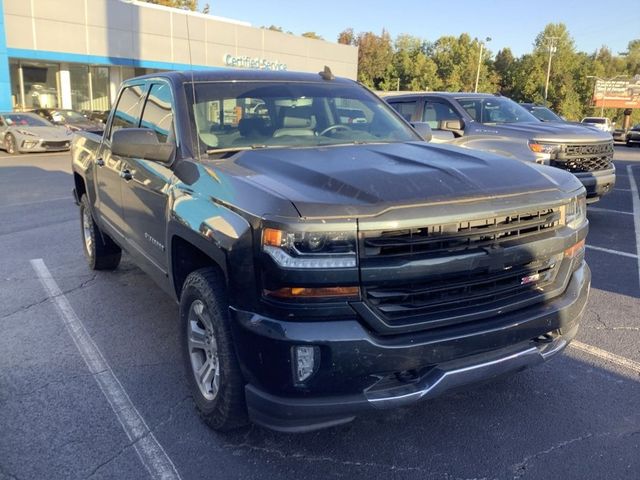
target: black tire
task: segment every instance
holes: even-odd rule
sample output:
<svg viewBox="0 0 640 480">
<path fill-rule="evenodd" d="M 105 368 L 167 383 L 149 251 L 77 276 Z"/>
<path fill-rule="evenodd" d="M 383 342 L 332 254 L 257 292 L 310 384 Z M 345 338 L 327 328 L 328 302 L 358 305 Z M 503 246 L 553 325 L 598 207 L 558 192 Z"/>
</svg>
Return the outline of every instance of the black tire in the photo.
<svg viewBox="0 0 640 480">
<path fill-rule="evenodd" d="M 10 155 L 16 155 L 21 153 L 18 148 L 17 145 L 15 138 L 11 133 L 7 133 L 5 136 L 4 141 L 4 145 L 6 152 Z"/>
<path fill-rule="evenodd" d="M 228 304 L 226 298 L 226 284 L 222 275 L 216 268 L 204 268 L 190 273 L 183 285 L 180 301 L 180 312 L 183 356 L 189 385 L 195 403 L 202 419 L 213 429 L 219 431 L 227 431 L 247 425 L 248 421 L 244 392 L 245 382 L 242 375 L 232 339 L 228 316 Z M 197 380 L 196 365 L 200 362 L 211 362 L 211 358 L 215 358 L 214 378 L 218 379 L 217 388 L 215 383 Z M 193 344 L 194 329 L 207 333 L 206 347 L 211 349 L 214 344 L 215 353 L 207 352 Z M 201 372 L 208 368 L 202 365 Z M 208 397 L 204 394 L 206 389 Z"/>
<path fill-rule="evenodd" d="M 105 233 L 100 230 L 93 217 L 89 201 L 87 196 L 83 195 L 80 202 L 80 221 L 83 249 L 89 267 L 93 270 L 114 270 L 119 265 L 122 253 L 120 247 Z"/>
</svg>

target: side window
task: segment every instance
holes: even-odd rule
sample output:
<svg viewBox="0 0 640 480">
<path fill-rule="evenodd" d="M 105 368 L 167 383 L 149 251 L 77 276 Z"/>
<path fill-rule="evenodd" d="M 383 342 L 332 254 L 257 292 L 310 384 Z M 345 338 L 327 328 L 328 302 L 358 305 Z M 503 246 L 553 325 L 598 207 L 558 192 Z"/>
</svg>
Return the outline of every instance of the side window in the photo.
<svg viewBox="0 0 640 480">
<path fill-rule="evenodd" d="M 141 121 L 141 127 L 153 130 L 156 134 L 160 143 L 175 143 L 175 136 L 173 123 L 172 102 L 171 90 L 169 84 L 152 84 L 144 109 Z"/>
<path fill-rule="evenodd" d="M 452 107 L 444 102 L 433 100 L 426 100 L 424 108 L 422 121 L 428 123 L 432 129 L 437 129 L 441 128 L 442 122 L 450 120 L 457 120 L 461 117 L 454 111 Z"/>
<path fill-rule="evenodd" d="M 392 108 L 394 108 L 406 121 L 411 121 L 416 110 L 417 104 L 416 100 L 409 102 L 389 102 Z"/>
<path fill-rule="evenodd" d="M 121 128 L 136 128 L 138 124 L 141 107 L 144 99 L 144 86 L 140 85 L 125 87 L 120 96 L 118 103 L 113 115 L 112 123 L 110 129 L 109 137 L 110 139 L 115 131 Z"/>
</svg>

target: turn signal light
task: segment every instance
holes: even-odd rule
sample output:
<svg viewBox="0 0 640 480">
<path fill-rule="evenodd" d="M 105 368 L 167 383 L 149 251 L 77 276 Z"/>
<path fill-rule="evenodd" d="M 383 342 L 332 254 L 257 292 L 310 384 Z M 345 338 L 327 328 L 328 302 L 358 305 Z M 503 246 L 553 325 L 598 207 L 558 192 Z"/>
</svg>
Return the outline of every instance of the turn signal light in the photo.
<svg viewBox="0 0 640 480">
<path fill-rule="evenodd" d="M 568 248 L 564 251 L 564 256 L 570 258 L 572 258 L 576 256 L 585 246 L 585 240 L 583 239 L 577 243 L 572 246 Z"/>
<path fill-rule="evenodd" d="M 266 228 L 263 232 L 263 245 L 277 247 L 281 247 L 282 241 L 282 236 L 283 232 L 279 230 L 270 228 Z"/>
<path fill-rule="evenodd" d="M 266 290 L 265 293 L 271 297 L 287 299 L 298 298 L 325 298 L 338 297 L 342 298 L 347 297 L 357 297 L 359 294 L 359 287 L 323 287 L 317 288 L 295 287 L 285 287 L 272 291 Z"/>
</svg>

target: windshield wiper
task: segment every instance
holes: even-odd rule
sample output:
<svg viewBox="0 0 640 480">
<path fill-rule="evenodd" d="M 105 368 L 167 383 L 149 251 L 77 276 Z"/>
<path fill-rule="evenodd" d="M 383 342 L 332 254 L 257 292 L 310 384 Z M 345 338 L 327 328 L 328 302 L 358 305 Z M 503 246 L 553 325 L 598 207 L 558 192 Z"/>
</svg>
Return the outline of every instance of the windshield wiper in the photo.
<svg viewBox="0 0 640 480">
<path fill-rule="evenodd" d="M 275 145 L 257 144 L 253 144 L 255 145 L 218 148 L 205 150 L 207 154 L 213 154 L 235 152 L 260 149 L 277 148 L 286 148 L 286 145 Z"/>
</svg>

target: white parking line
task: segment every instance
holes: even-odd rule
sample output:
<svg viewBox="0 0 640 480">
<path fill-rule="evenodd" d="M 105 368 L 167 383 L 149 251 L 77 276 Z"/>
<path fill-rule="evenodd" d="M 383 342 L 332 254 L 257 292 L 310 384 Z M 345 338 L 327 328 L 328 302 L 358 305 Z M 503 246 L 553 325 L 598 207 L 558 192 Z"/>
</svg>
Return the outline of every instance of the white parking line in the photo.
<svg viewBox="0 0 640 480">
<path fill-rule="evenodd" d="M 588 207 L 588 211 L 592 211 L 604 213 L 611 213 L 618 214 L 633 215 L 633 212 L 629 212 L 611 209 L 602 208 L 596 207 Z"/>
<path fill-rule="evenodd" d="M 611 363 L 632 371 L 633 372 L 640 375 L 640 363 L 634 361 L 593 346 L 574 340 L 570 344 L 571 347 L 594 356 Z"/>
<path fill-rule="evenodd" d="M 626 257 L 631 258 L 637 258 L 637 255 L 631 253 L 614 250 L 601 247 L 598 247 L 590 245 L 586 245 L 586 248 L 593 250 L 600 251 L 608 253 Z"/>
<path fill-rule="evenodd" d="M 31 264 L 50 299 L 54 302 L 68 332 L 94 378 L 123 428 L 142 463 L 153 479 L 172 480 L 177 480 L 181 478 L 173 463 L 134 405 L 120 382 L 63 293 L 53 278 L 42 259 L 32 259 Z"/>
<path fill-rule="evenodd" d="M 640 283 L 640 201 L 638 189 L 633 173 L 633 165 L 628 165 L 627 168 L 632 197 L 632 202 L 634 218 L 634 224 L 638 270 L 638 278 Z"/>
</svg>

